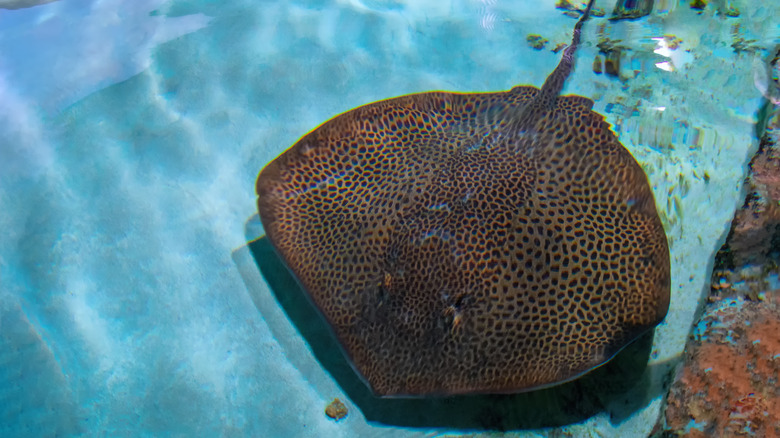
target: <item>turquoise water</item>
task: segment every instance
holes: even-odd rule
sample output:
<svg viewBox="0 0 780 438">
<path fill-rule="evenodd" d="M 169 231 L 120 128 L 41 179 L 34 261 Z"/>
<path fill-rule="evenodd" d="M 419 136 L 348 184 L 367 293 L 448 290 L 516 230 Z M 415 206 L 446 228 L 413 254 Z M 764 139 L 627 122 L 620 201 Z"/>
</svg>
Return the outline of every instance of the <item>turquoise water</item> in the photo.
<svg viewBox="0 0 780 438">
<path fill-rule="evenodd" d="M 589 96 L 648 174 L 669 236 L 672 254 L 673 294 L 669 316 L 657 330 L 648 365 L 634 383 L 596 404 L 587 384 L 565 400 L 572 406 L 590 399 L 584 413 L 560 416 L 543 408 L 559 409 L 555 393 L 528 397 L 386 402 L 372 399 L 350 379 L 348 367 L 324 347 L 333 343 L 270 283 L 293 285 L 257 268 L 269 254 L 246 244 L 263 234 L 255 213 L 254 179 L 265 164 L 322 121 L 353 107 L 387 97 L 428 90 L 479 91 L 504 90 L 518 84 L 540 85 L 560 57 L 549 49 L 569 40 L 575 20 L 554 7 L 555 1 L 451 0 L 231 1 L 61 0 L 36 6 L 0 1 L 0 13 L 0 260 L 0 436 L 432 436 L 508 428 L 508 435 L 553 436 L 562 428 L 572 436 L 647 436 L 658 418 L 665 385 L 683 347 L 710 274 L 712 260 L 740 200 L 741 183 L 750 154 L 757 147 L 755 114 L 772 88 L 763 69 L 770 51 L 780 43 L 780 2 L 731 1 L 739 16 L 718 15 L 715 3 L 698 12 L 684 2 L 656 0 L 653 15 L 633 21 L 595 18 L 586 23 L 576 69 L 564 92 Z M 592 72 L 600 41 L 623 52 L 619 77 Z M 337 424 L 322 413 L 335 396 L 346 402 L 350 416 Z M 526 44 L 527 34 L 538 34 L 550 41 L 542 51 Z M 596 1 L 609 17 L 615 1 Z"/>
</svg>

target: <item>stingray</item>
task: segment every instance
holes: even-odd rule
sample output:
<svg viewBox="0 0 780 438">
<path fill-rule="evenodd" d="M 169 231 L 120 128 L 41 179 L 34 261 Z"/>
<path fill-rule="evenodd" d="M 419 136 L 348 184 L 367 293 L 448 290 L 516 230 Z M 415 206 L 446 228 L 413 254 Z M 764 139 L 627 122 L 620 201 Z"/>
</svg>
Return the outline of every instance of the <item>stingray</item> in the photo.
<svg viewBox="0 0 780 438">
<path fill-rule="evenodd" d="M 260 171 L 256 186 L 259 215 L 270 243 L 326 320 L 354 368 L 378 396 L 412 396 L 524 392 L 570 381 L 605 363 L 629 343 L 662 321 L 669 307 L 670 265 L 667 241 L 645 173 L 585 97 L 560 93 L 572 69 L 582 27 L 592 8 L 591 0 L 574 29 L 573 40 L 541 88 L 520 85 L 508 91 L 483 93 L 423 92 L 371 103 L 340 114 L 310 132 Z"/>
</svg>

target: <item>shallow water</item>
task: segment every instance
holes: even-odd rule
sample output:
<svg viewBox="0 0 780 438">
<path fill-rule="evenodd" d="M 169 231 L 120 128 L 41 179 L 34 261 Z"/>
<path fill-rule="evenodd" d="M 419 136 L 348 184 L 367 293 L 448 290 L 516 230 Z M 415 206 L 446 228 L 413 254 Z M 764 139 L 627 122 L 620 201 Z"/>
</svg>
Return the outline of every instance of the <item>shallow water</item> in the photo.
<svg viewBox="0 0 780 438">
<path fill-rule="evenodd" d="M 657 0 L 652 15 L 633 21 L 595 17 L 586 23 L 576 71 L 563 92 L 588 96 L 648 173 L 672 250 L 673 294 L 669 316 L 656 332 L 647 369 L 627 361 L 637 375 L 607 396 L 592 393 L 593 381 L 537 395 L 389 402 L 372 399 L 351 372 L 330 338 L 262 243 L 249 248 L 246 243 L 262 235 L 255 213 L 254 179 L 260 169 L 304 134 L 332 116 L 356 106 L 392 96 L 427 90 L 478 91 L 505 90 L 521 83 L 539 86 L 560 59 L 550 48 L 569 41 L 575 20 L 554 7 L 553 0 L 514 2 L 501 0 L 403 1 L 399 0 L 263 1 L 62 0 L 27 8 L 0 11 L 0 259 L 0 436 L 425 436 L 504 428 L 517 435 L 548 436 L 563 428 L 573 436 L 647 436 L 655 424 L 669 373 L 679 356 L 710 275 L 712 260 L 739 202 L 746 162 L 757 146 L 755 128 L 766 80 L 762 72 L 770 50 L 780 43 L 780 2 L 731 1 L 739 16 L 719 15 L 713 3 L 700 12 L 676 1 Z M 619 76 L 594 73 L 592 67 L 599 45 L 623 52 Z M 350 416 L 337 424 L 322 413 L 335 396 L 346 402 Z M 525 41 L 529 33 L 549 39 L 546 47 L 535 51 Z M 609 17 L 615 1 L 596 1 Z"/>
</svg>

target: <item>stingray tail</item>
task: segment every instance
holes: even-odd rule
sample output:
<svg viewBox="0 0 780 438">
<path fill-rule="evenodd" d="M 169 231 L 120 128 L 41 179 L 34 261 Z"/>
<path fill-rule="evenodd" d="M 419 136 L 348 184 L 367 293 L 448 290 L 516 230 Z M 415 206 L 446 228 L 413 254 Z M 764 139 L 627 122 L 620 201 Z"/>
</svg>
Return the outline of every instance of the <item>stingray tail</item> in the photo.
<svg viewBox="0 0 780 438">
<path fill-rule="evenodd" d="M 580 43 L 581 30 L 585 21 L 589 18 L 595 0 L 589 0 L 586 9 L 575 25 L 571 44 L 565 49 L 561 60 L 555 69 L 548 77 L 542 86 L 540 91 L 529 104 L 511 118 L 513 123 L 522 133 L 532 130 L 536 123 L 550 111 L 554 109 L 556 101 L 562 90 L 564 85 L 574 66 L 574 55 Z"/>
<path fill-rule="evenodd" d="M 585 10 L 575 25 L 571 44 L 565 48 L 561 61 L 553 72 L 546 80 L 541 89 L 541 96 L 546 96 L 554 100 L 560 93 L 566 80 L 572 71 L 574 63 L 574 55 L 580 43 L 581 30 L 585 21 L 589 18 L 591 10 L 595 0 L 589 0 Z"/>
</svg>

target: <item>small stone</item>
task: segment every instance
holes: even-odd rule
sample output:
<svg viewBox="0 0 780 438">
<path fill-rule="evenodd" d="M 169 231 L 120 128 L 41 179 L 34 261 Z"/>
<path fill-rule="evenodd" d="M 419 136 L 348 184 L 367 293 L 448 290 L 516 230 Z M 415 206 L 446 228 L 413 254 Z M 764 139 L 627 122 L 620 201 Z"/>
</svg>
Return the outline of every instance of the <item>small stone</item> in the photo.
<svg viewBox="0 0 780 438">
<path fill-rule="evenodd" d="M 533 49 L 538 50 L 542 50 L 549 41 L 538 35 L 533 34 L 529 34 L 526 39 L 528 43 Z"/>
<path fill-rule="evenodd" d="M 606 58 L 604 62 L 604 70 L 608 76 L 619 77 L 620 65 L 620 53 L 618 50 L 614 50 L 607 53 Z"/>
<path fill-rule="evenodd" d="M 725 15 L 732 18 L 735 18 L 740 16 L 740 10 L 732 6 L 728 6 L 728 7 L 725 12 Z"/>
<path fill-rule="evenodd" d="M 602 66 L 603 61 L 599 55 L 596 55 L 594 59 L 592 69 L 593 67 L 593 72 L 597 74 L 602 74 L 603 71 Z"/>
<path fill-rule="evenodd" d="M 564 43 L 559 43 L 552 49 L 551 50 L 552 52 L 557 54 L 560 51 L 566 47 L 567 47 L 568 44 Z"/>
<path fill-rule="evenodd" d="M 683 41 L 675 35 L 667 34 L 663 36 L 667 46 L 670 50 L 676 50 L 680 45 Z"/>
<path fill-rule="evenodd" d="M 345 418 L 348 414 L 348 410 L 346 406 L 338 398 L 334 398 L 334 399 L 325 409 L 325 414 L 330 418 L 336 421 L 339 421 Z"/>
<path fill-rule="evenodd" d="M 568 11 L 574 11 L 578 10 L 570 1 L 566 0 L 558 0 L 556 3 L 556 8 L 561 9 Z"/>
</svg>

